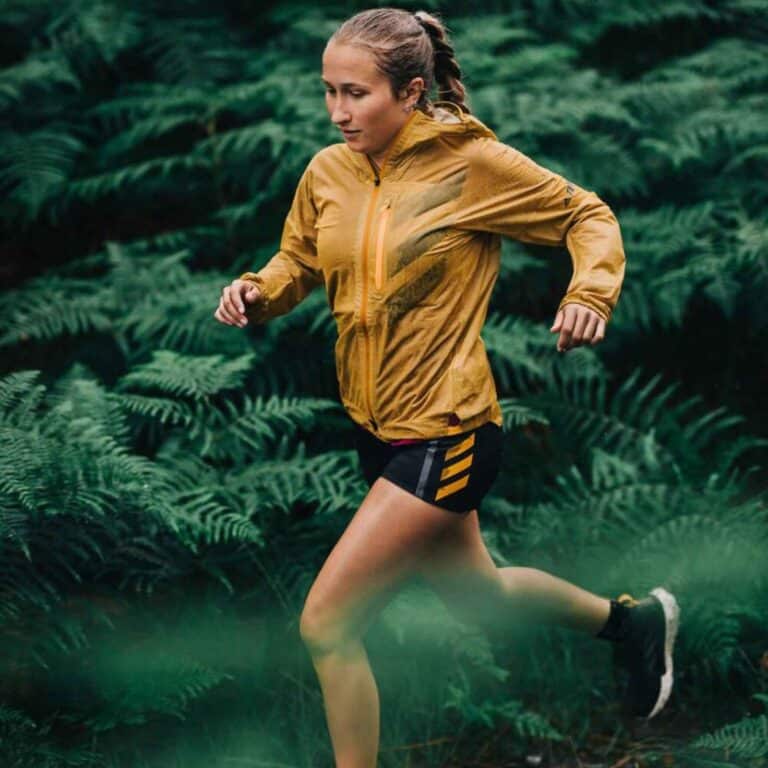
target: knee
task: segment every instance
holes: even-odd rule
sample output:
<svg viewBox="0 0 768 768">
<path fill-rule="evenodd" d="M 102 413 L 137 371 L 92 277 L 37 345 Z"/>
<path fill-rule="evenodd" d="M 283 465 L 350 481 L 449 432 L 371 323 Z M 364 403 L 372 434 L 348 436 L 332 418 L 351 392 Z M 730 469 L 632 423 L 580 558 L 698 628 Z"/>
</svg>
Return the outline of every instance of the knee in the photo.
<svg viewBox="0 0 768 768">
<path fill-rule="evenodd" d="M 338 618 L 333 616 L 332 612 L 321 604 L 308 600 L 305 604 L 301 614 L 299 629 L 301 638 L 304 644 L 313 656 L 324 655 L 341 647 L 348 638 L 348 633 L 344 625 Z"/>
</svg>

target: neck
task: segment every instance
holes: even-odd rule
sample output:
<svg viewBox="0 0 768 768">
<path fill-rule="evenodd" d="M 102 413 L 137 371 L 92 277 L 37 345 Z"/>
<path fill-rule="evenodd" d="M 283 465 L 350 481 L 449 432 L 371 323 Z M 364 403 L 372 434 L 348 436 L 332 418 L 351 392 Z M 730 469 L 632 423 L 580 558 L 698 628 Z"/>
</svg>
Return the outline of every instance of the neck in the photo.
<svg viewBox="0 0 768 768">
<path fill-rule="evenodd" d="M 375 166 L 378 172 L 384 164 L 390 153 L 392 146 L 401 135 L 408 125 L 413 119 L 417 110 L 412 110 L 408 116 L 400 127 L 395 135 L 391 140 L 384 152 L 382 152 L 376 155 L 367 154 L 367 157 Z"/>
</svg>

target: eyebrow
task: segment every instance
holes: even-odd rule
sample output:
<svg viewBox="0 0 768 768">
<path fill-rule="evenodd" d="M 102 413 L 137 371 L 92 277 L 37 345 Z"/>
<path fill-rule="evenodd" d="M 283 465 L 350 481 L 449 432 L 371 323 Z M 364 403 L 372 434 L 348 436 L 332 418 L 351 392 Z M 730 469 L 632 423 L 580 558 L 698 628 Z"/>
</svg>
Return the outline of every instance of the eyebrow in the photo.
<svg viewBox="0 0 768 768">
<path fill-rule="evenodd" d="M 367 88 L 367 86 L 359 83 L 351 82 L 341 83 L 341 87 L 350 87 Z M 322 82 L 327 85 L 331 86 L 333 85 L 321 77 Z"/>
</svg>

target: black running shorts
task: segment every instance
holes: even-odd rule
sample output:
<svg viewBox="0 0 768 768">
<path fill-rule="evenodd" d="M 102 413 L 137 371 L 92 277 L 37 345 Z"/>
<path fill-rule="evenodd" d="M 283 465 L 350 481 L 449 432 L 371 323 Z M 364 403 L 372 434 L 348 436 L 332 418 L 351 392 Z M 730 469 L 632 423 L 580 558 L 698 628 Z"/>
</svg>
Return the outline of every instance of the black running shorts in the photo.
<svg viewBox="0 0 768 768">
<path fill-rule="evenodd" d="M 476 429 L 460 434 L 416 441 L 406 444 L 384 442 L 359 425 L 355 425 L 355 446 L 366 481 L 370 487 L 381 476 L 427 502 L 453 512 L 464 513 L 477 508 L 498 474 L 502 447 L 502 429 L 493 422 L 487 422 Z"/>
</svg>

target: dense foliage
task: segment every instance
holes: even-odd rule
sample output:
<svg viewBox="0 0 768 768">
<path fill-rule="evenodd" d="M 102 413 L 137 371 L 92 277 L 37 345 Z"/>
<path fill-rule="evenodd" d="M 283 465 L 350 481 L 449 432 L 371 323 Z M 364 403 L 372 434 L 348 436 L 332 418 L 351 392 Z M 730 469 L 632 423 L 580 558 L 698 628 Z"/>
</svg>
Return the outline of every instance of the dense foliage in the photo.
<svg viewBox="0 0 768 768">
<path fill-rule="evenodd" d="M 0 272 L 6 285 L 0 310 L 0 692 L 0 757 L 7 766 L 255 766 L 331 764 L 318 683 L 298 636 L 298 614 L 315 574 L 365 493 L 336 386 L 332 359 L 335 328 L 323 292 L 316 292 L 283 319 L 243 332 L 213 320 L 222 286 L 243 271 L 259 269 L 274 252 L 295 183 L 312 153 L 337 138 L 324 110 L 318 60 L 327 36 L 361 4 L 266 4 L 196 0 L 5 0 L 0 5 Z M 765 765 L 768 761 L 768 557 L 767 457 L 768 305 L 768 3 L 761 0 L 527 0 L 465 4 L 432 0 L 417 6 L 440 11 L 450 26 L 474 112 L 506 142 L 606 199 L 621 222 L 628 260 L 625 287 L 604 344 L 558 356 L 548 326 L 571 273 L 567 252 L 507 242 L 485 334 L 505 413 L 505 466 L 481 512 L 484 535 L 497 563 L 537 566 L 603 594 L 642 593 L 661 581 L 678 594 L 683 614 L 676 694 L 658 724 L 639 733 L 618 717 L 608 646 L 563 630 L 508 623 L 487 634 L 456 619 L 422 584 L 412 583 L 384 610 L 366 639 L 382 697 L 382 765 L 490 765 L 532 751 L 570 757 L 631 751 L 649 763 Z"/>
</svg>

